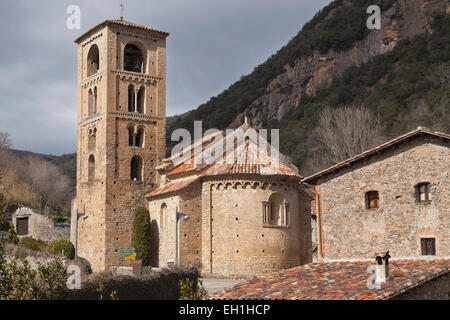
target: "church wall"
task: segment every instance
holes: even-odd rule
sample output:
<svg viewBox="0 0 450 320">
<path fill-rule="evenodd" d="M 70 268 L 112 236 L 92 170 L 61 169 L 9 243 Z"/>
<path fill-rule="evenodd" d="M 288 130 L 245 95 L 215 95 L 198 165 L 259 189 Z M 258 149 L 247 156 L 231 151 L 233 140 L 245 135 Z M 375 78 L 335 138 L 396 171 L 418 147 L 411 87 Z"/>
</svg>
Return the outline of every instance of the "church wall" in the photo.
<svg viewBox="0 0 450 320">
<path fill-rule="evenodd" d="M 277 270 L 297 266 L 311 261 L 311 235 L 309 199 L 300 190 L 298 183 L 290 183 L 269 181 L 237 180 L 207 182 L 203 183 L 203 194 L 210 193 L 203 199 L 202 222 L 203 275 L 242 278 Z M 290 219 L 290 227 L 272 226 L 263 226 L 263 212 L 262 203 L 268 200 L 272 194 L 278 192 L 289 203 Z"/>
<path fill-rule="evenodd" d="M 449 214 L 450 200 L 449 165 L 450 161 L 449 142 L 430 137 L 420 138 L 402 144 L 391 150 L 354 165 L 331 176 L 319 180 L 317 189 L 320 193 L 323 248 L 324 259 L 345 258 L 372 258 L 374 251 L 389 250 L 392 257 L 421 256 L 421 238 L 435 238 L 437 256 L 450 256 L 450 218 Z M 431 201 L 426 203 L 418 203 L 415 186 L 422 182 L 429 182 L 431 186 Z M 379 208 L 366 209 L 365 192 L 375 190 L 379 192 Z"/>
</svg>

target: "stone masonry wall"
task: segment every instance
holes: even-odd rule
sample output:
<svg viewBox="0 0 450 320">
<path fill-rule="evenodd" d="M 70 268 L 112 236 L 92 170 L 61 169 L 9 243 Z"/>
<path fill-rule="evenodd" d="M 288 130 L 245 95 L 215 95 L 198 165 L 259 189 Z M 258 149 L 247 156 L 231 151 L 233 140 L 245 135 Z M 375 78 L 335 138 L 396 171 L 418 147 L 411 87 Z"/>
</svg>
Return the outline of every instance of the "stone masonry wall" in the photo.
<svg viewBox="0 0 450 320">
<path fill-rule="evenodd" d="M 412 141 L 404 143 L 379 155 L 373 156 L 364 162 L 360 162 L 318 181 L 316 189 L 320 192 L 323 247 L 324 259 L 345 258 L 371 258 L 374 251 L 389 250 L 392 257 L 421 256 L 420 238 L 436 238 L 436 255 L 441 256 L 450 256 L 450 218 L 449 214 L 450 200 L 450 179 L 449 174 L 450 154 L 448 141 L 427 137 L 418 137 Z M 429 182 L 431 186 L 431 203 L 420 203 L 416 201 L 415 185 L 422 182 Z M 375 190 L 379 192 L 379 209 L 365 209 L 365 192 Z"/>
<path fill-rule="evenodd" d="M 77 200 L 77 211 L 85 215 L 78 220 L 78 254 L 90 262 L 94 271 L 108 270 L 112 266 L 129 266 L 129 262 L 125 261 L 120 255 L 121 250 L 132 249 L 131 240 L 131 228 L 136 208 L 140 206 L 146 206 L 145 195 L 156 187 L 156 173 L 153 166 L 165 156 L 165 49 L 165 36 L 159 33 L 125 25 L 108 25 L 85 36 L 78 44 L 79 92 Z M 123 70 L 123 53 L 125 46 L 130 43 L 136 45 L 141 51 L 144 57 L 144 74 Z M 128 112 L 128 87 L 132 83 L 136 88 L 145 87 L 144 108 L 143 113 Z M 95 44 L 99 47 L 100 63 L 99 72 L 86 78 L 86 64 L 88 51 Z M 129 146 L 128 127 L 145 129 L 144 144 L 140 147 Z M 131 161 L 134 156 L 139 156 L 143 159 L 142 181 L 131 181 Z M 87 93 L 96 86 L 98 91 L 97 114 L 89 116 Z M 95 178 L 90 181 L 88 175 L 88 164 L 90 155 L 95 156 Z"/>
<path fill-rule="evenodd" d="M 62 239 L 70 240 L 70 225 L 66 225 L 69 227 L 56 227 L 53 221 L 48 217 L 34 211 L 28 208 L 22 207 L 17 210 L 12 216 L 12 220 L 17 231 L 17 222 L 15 218 L 28 217 L 28 233 L 27 237 L 31 237 L 35 239 L 39 239 L 48 242 L 53 240 Z"/>
<path fill-rule="evenodd" d="M 309 198 L 300 189 L 298 183 L 276 181 L 276 179 L 261 181 L 242 179 L 234 180 L 210 181 L 203 184 L 203 195 L 208 195 L 203 199 L 202 226 L 202 275 L 207 276 L 215 276 L 237 278 L 248 277 L 268 272 L 300 265 L 311 261 L 311 234 Z M 278 193 L 289 203 L 290 221 L 290 226 L 286 227 L 278 226 L 263 226 L 263 201 L 268 201 L 273 193 Z"/>
</svg>

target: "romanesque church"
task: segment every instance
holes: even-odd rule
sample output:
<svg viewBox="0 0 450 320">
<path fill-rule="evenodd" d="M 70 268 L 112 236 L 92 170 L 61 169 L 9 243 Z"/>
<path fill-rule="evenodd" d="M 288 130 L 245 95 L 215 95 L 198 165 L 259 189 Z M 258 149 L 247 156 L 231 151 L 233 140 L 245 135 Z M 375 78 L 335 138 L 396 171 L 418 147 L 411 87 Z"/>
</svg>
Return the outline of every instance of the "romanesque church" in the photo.
<svg viewBox="0 0 450 320">
<path fill-rule="evenodd" d="M 108 270 L 112 267 L 128 265 L 119 252 L 131 249 L 131 229 L 135 208 L 143 206 L 149 209 L 151 220 L 156 223 L 158 237 L 157 266 L 164 267 L 173 264 L 196 266 L 204 276 L 246 277 L 326 259 L 369 258 L 377 250 L 389 250 L 394 256 L 450 256 L 449 182 L 450 135 L 420 128 L 307 178 L 303 178 L 295 167 L 283 156 L 265 148 L 251 138 L 237 139 L 227 154 L 233 157 L 231 161 L 226 157 L 212 164 L 195 163 L 195 157 L 225 144 L 223 131 L 206 136 L 181 152 L 186 161 L 178 164 L 173 157 L 165 158 L 166 148 L 165 118 L 166 110 L 166 39 L 169 33 L 121 20 L 105 20 L 75 40 L 78 46 L 78 84 L 77 193 L 72 215 L 72 226 L 78 256 L 89 260 L 94 271 Z M 236 132 L 252 130 L 246 121 Z"/>
</svg>

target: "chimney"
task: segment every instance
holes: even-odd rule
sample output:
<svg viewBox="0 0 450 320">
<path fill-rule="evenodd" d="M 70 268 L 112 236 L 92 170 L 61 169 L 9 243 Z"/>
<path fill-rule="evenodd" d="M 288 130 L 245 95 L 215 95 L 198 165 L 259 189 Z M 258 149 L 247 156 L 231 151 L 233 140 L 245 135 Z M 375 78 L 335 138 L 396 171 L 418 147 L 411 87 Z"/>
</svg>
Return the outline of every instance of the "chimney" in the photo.
<svg viewBox="0 0 450 320">
<path fill-rule="evenodd" d="M 376 266 L 375 273 L 375 284 L 379 284 L 386 283 L 388 279 L 389 275 L 389 259 L 391 256 L 389 255 L 389 251 L 381 251 L 375 253 Z"/>
</svg>

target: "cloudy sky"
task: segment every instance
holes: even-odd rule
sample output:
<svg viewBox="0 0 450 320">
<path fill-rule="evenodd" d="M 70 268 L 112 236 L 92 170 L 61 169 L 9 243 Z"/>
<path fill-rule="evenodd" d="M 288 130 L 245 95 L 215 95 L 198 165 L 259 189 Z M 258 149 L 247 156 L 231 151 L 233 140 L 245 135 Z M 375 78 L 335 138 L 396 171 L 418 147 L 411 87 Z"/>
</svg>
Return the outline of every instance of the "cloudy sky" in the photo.
<svg viewBox="0 0 450 320">
<path fill-rule="evenodd" d="M 255 66 L 263 62 L 291 39 L 312 16 L 332 0 L 94 0 L 0 0 L 0 13 L 1 44 L 0 53 L 0 131 L 9 131 L 15 149 L 52 154 L 73 153 L 76 149 L 77 94 L 76 47 L 73 40 L 93 26 L 104 20 L 120 18 L 120 2 L 125 4 L 124 19 L 171 32 L 167 45 L 167 115 L 175 115 L 194 108 L 218 94 L 243 75 L 251 72 Z M 65 26 L 69 15 L 65 12 L 70 5 L 78 5 L 81 9 L 81 30 L 70 30 Z"/>
</svg>

